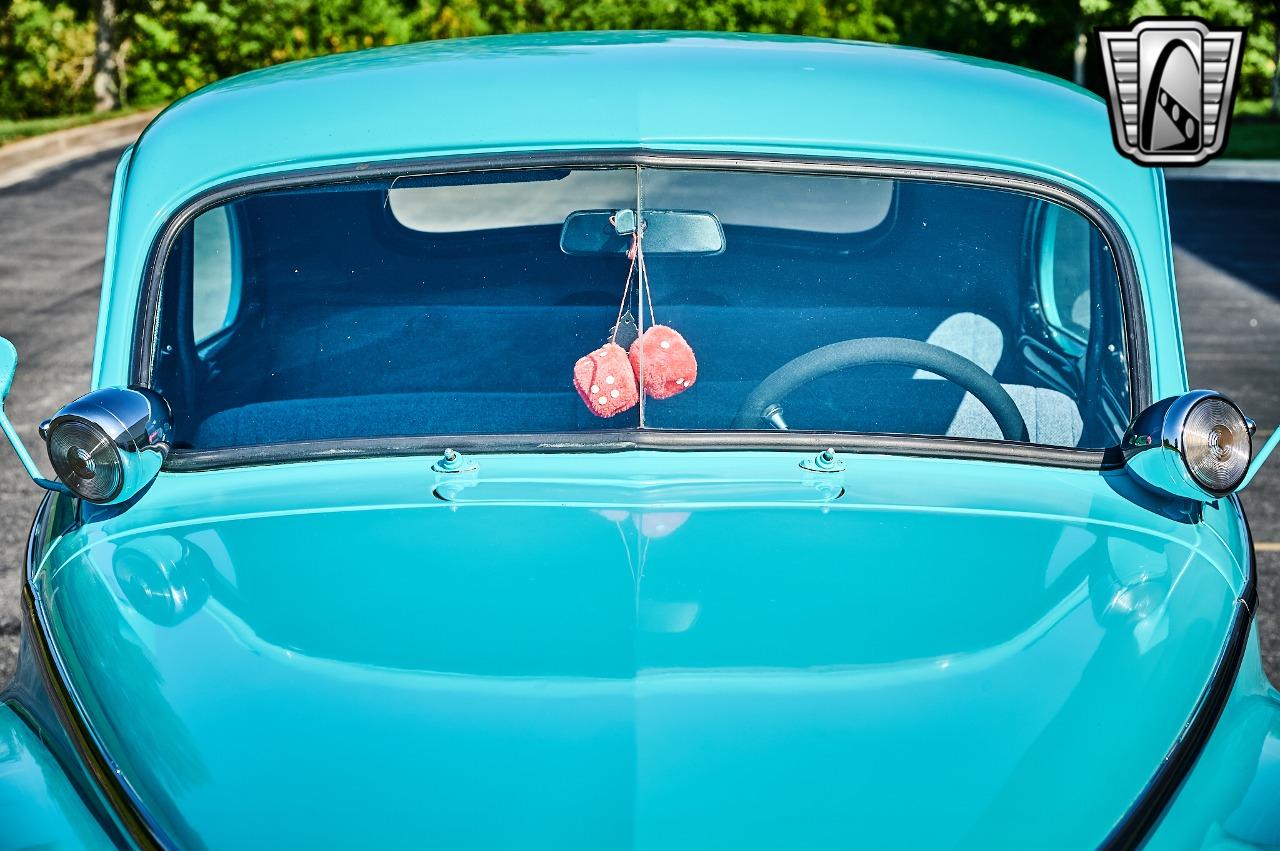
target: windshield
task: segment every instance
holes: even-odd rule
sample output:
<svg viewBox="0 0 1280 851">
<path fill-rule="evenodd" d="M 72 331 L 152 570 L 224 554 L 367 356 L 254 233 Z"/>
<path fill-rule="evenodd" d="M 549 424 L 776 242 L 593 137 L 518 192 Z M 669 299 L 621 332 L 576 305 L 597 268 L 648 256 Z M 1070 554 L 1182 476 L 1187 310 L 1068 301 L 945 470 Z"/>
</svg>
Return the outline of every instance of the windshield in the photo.
<svg viewBox="0 0 1280 851">
<path fill-rule="evenodd" d="M 153 383 L 174 408 L 176 448 L 205 450 L 307 441 L 450 435 L 557 435 L 618 430 L 867 432 L 991 439 L 1098 449 L 1117 445 L 1131 414 L 1124 328 L 1116 266 L 1107 242 L 1091 222 L 1074 210 L 1022 192 L 969 184 L 782 172 L 620 166 L 507 170 L 350 182 L 249 194 L 200 214 L 176 239 L 164 266 Z"/>
</svg>

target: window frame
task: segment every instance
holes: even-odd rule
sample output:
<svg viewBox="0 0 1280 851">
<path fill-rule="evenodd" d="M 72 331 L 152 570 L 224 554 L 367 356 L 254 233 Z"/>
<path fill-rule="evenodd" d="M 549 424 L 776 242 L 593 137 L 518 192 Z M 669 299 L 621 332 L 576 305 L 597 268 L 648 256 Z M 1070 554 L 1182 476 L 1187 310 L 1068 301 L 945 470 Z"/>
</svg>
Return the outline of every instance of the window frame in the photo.
<svg viewBox="0 0 1280 851">
<path fill-rule="evenodd" d="M 137 307 L 130 385 L 151 388 L 156 357 L 165 264 L 181 230 L 203 212 L 234 199 L 265 191 L 362 182 L 407 176 L 525 169 L 629 166 L 775 172 L 941 182 L 1015 191 L 1074 210 L 1096 227 L 1108 244 L 1116 264 L 1128 370 L 1130 420 L 1151 403 L 1150 362 L 1142 291 L 1131 246 L 1112 217 L 1086 197 L 1056 182 L 1021 174 L 959 166 L 796 156 L 666 152 L 620 150 L 523 152 L 401 160 L 282 172 L 232 181 L 193 196 L 170 217 L 153 240 Z M 1084 449 L 976 438 L 861 432 L 740 430 L 706 431 L 631 428 L 561 433 L 464 434 L 302 441 L 209 450 L 175 450 L 164 465 L 167 471 L 193 471 L 342 457 L 426 456 L 450 447 L 472 452 L 570 453 L 624 451 L 635 449 L 684 451 L 809 450 L 831 447 L 848 452 L 999 461 L 1080 469 L 1114 469 L 1123 465 L 1119 445 L 1103 449 Z"/>
</svg>

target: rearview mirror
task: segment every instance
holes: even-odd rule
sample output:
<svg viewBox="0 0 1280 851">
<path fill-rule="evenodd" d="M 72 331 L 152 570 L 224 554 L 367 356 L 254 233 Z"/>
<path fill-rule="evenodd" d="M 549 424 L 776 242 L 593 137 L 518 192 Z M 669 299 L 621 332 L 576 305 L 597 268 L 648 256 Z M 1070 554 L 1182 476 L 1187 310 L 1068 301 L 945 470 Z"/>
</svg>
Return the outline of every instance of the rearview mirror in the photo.
<svg viewBox="0 0 1280 851">
<path fill-rule="evenodd" d="M 643 214 L 643 244 L 646 255 L 678 254 L 704 256 L 719 254 L 726 248 L 724 234 L 719 220 L 710 212 L 663 210 L 645 210 Z M 584 210 L 573 212 L 565 219 L 560 238 L 561 251 L 570 255 L 625 254 L 630 247 L 635 217 L 634 211 Z"/>
</svg>

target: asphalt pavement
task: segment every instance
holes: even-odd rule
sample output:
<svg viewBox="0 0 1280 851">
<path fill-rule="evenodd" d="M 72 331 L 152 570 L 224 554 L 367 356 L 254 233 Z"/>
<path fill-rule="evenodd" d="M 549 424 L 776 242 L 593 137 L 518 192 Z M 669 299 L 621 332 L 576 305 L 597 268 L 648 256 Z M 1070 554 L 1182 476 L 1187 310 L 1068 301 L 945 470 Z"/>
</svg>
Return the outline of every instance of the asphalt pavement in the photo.
<svg viewBox="0 0 1280 851">
<path fill-rule="evenodd" d="M 107 207 L 117 149 L 62 166 L 39 177 L 0 189 L 0 333 L 14 341 L 22 361 L 7 409 L 31 451 L 48 469 L 35 432 L 36 423 L 88 388 L 103 260 Z M 1259 441 L 1280 421 L 1280 184 L 1228 179 L 1171 180 L 1169 190 L 1184 333 L 1192 386 L 1210 387 L 1232 395 L 1259 424 Z M 0 447 L 0 684 L 7 679 L 15 663 L 20 606 L 20 584 L 26 538 L 40 495 L 6 447 Z M 1270 675 L 1280 682 L 1280 460 L 1277 456 L 1243 496 L 1259 551 L 1262 648 Z"/>
<path fill-rule="evenodd" d="M 1259 446 L 1280 423 L 1280 183 L 1231 180 L 1177 179 L 1168 182 L 1180 307 L 1190 384 L 1194 387 L 1214 389 L 1229 395 L 1259 424 L 1254 446 Z M 1255 541 L 1259 575 L 1259 623 L 1264 664 L 1273 682 L 1280 682 L 1280 456 L 1276 454 L 1241 495 Z"/>
<path fill-rule="evenodd" d="M 117 149 L 74 162 L 30 180 L 0 190 L 0 334 L 9 338 L 19 351 L 19 367 L 6 409 L 32 454 L 52 475 L 35 430 L 39 421 L 88 389 L 103 264 L 107 211 Z M 16 663 L 20 605 L 20 583 L 29 528 L 42 493 L 26 476 L 9 447 L 0 447 L 0 683 L 7 681 Z"/>
</svg>

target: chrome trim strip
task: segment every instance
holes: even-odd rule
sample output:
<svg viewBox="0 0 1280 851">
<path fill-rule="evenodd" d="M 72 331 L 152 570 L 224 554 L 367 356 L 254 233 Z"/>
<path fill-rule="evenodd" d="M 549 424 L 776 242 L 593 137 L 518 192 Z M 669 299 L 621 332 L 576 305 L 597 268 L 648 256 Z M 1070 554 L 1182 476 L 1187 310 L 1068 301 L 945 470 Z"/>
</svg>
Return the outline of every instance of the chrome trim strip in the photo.
<svg viewBox="0 0 1280 851">
<path fill-rule="evenodd" d="M 150 251 L 145 280 L 140 292 L 130 384 L 150 388 L 159 318 L 158 304 L 164 263 L 181 229 L 203 211 L 232 199 L 257 192 L 330 183 L 352 183 L 395 176 L 555 167 L 592 167 L 638 165 L 839 175 L 948 182 L 1017 191 L 1061 204 L 1084 215 L 1104 234 L 1117 265 L 1129 360 L 1130 420 L 1151 404 L 1150 368 L 1141 287 L 1131 249 L 1118 225 L 1106 212 L 1082 195 L 1049 180 L 1006 172 L 968 167 L 885 162 L 851 158 L 806 158 L 802 156 L 663 152 L 641 149 L 515 152 L 353 164 L 340 167 L 306 169 L 234 181 L 193 197 L 169 219 L 157 236 Z M 1010 451 L 1014 445 L 996 441 L 967 441 L 957 444 L 946 438 L 933 439 L 928 452 L 920 452 L 921 442 L 901 443 L 902 437 L 875 435 L 876 451 L 892 454 L 924 454 L 943 457 L 1000 458 L 1018 463 L 1039 463 L 1055 466 L 1098 468 L 1104 466 L 1103 451 L 1092 451 L 1082 465 L 1078 450 L 1045 446 L 1033 447 L 1036 461 L 1021 461 L 1026 451 Z M 716 442 L 726 449 L 777 448 L 773 442 L 758 442 L 737 431 L 706 432 L 690 441 L 688 433 L 654 431 L 651 436 L 631 438 L 649 448 L 710 448 Z M 242 458 L 265 454 L 257 447 L 177 453 L 168 468 L 189 470 L 253 463 L 242 460 L 223 461 L 225 456 Z M 571 440 L 579 450 L 599 447 L 586 433 L 574 433 Z M 513 443 L 538 443 L 539 435 L 503 435 Z M 863 435 L 839 435 L 847 447 L 864 440 Z M 318 457 L 328 457 L 332 441 L 320 442 Z M 453 435 L 444 442 L 461 445 L 466 436 Z M 299 460 L 297 444 L 279 444 L 292 449 L 290 458 Z M 981 444 L 989 444 L 981 450 L 968 451 Z M 283 452 L 266 452 L 277 459 Z"/>
</svg>

